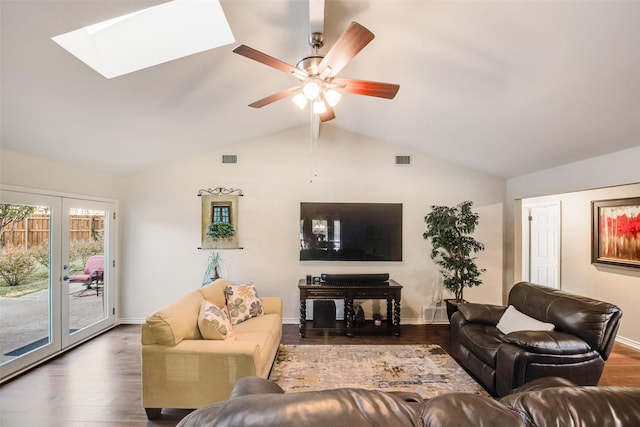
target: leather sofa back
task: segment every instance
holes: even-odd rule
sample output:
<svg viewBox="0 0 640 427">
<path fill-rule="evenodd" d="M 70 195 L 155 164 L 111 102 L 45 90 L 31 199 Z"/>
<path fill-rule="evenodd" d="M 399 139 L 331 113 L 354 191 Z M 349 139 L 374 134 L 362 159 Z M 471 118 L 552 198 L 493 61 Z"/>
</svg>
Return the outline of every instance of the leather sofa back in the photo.
<svg viewBox="0 0 640 427">
<path fill-rule="evenodd" d="M 477 427 L 481 426 L 500 427 L 601 427 L 605 426 L 636 427 L 640 425 L 640 388 L 616 387 L 576 387 L 570 380 L 554 377 L 540 378 L 518 388 L 510 395 L 498 400 L 485 396 L 467 393 L 453 393 L 441 395 L 428 400 L 414 399 L 406 400 L 392 393 L 351 388 L 285 393 L 277 384 L 262 378 L 246 377 L 238 380 L 230 399 L 195 410 L 180 421 L 177 427 L 290 427 L 307 426 L 340 427 L 372 426 L 387 427 Z"/>
<path fill-rule="evenodd" d="M 509 296 L 509 304 L 524 313 L 541 321 L 553 323 L 558 331 L 566 332 L 580 337 L 601 354 L 602 358 L 606 360 L 612 349 L 622 313 L 620 309 L 615 305 L 582 296 L 572 294 L 556 289 L 524 282 L 520 282 L 511 289 Z"/>
</svg>

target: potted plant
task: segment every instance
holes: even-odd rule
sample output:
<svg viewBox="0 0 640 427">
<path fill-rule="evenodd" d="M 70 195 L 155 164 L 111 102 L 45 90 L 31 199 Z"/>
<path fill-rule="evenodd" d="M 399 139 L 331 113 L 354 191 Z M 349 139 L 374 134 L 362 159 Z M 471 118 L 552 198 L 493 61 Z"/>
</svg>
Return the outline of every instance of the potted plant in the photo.
<svg viewBox="0 0 640 427">
<path fill-rule="evenodd" d="M 202 286 L 207 284 L 214 280 L 220 278 L 219 272 L 224 264 L 224 260 L 220 252 L 215 251 L 211 251 L 211 255 L 209 255 L 206 269 L 203 278 L 202 282 Z"/>
<path fill-rule="evenodd" d="M 478 268 L 474 254 L 484 250 L 484 245 L 471 236 L 479 222 L 479 215 L 471 210 L 473 203 L 469 201 L 465 201 L 455 206 L 431 206 L 431 212 L 426 215 L 424 219 L 428 229 L 423 234 L 423 238 L 432 242 L 431 258 L 439 265 L 444 279 L 443 284 L 446 289 L 453 293 L 454 300 L 445 300 L 447 304 L 447 311 L 449 318 L 457 309 L 457 305 L 463 301 L 463 292 L 465 287 L 479 286 L 482 282 L 479 278 L 480 274 L 487 270 Z"/>
<path fill-rule="evenodd" d="M 206 234 L 213 237 L 214 240 L 227 240 L 232 238 L 236 233 L 234 228 L 231 223 L 225 222 L 214 222 L 209 224 Z"/>
</svg>

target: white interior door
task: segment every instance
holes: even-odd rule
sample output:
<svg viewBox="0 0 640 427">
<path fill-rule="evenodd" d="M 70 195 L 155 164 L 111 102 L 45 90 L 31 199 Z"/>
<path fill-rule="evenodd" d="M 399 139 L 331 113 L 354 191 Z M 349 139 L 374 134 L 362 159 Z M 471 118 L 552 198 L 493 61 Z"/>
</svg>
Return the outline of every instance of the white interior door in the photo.
<svg viewBox="0 0 640 427">
<path fill-rule="evenodd" d="M 551 203 L 543 205 L 523 206 L 523 218 L 528 219 L 522 223 L 526 225 L 523 231 L 524 279 L 530 282 L 560 288 L 560 276 L 561 214 L 560 203 Z"/>
</svg>

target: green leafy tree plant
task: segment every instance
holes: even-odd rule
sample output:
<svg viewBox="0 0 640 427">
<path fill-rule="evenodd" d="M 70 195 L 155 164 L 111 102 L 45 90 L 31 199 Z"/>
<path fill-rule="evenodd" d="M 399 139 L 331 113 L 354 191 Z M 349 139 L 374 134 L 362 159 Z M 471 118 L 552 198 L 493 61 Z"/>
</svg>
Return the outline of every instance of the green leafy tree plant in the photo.
<svg viewBox="0 0 640 427">
<path fill-rule="evenodd" d="M 454 294 L 456 303 L 463 301 L 463 288 L 481 285 L 480 274 L 487 270 L 478 268 L 474 254 L 484 250 L 484 245 L 471 236 L 479 222 L 479 215 L 471 210 L 473 203 L 469 201 L 465 201 L 453 207 L 433 205 L 430 212 L 424 218 L 428 230 L 423 233 L 423 239 L 431 240 L 432 246 L 431 257 L 441 268 L 444 287 Z"/>
<path fill-rule="evenodd" d="M 15 228 L 16 224 L 28 217 L 31 213 L 35 211 L 35 207 L 31 206 L 8 204 L 0 204 L 0 249 L 5 246 L 6 243 L 11 241 L 11 237 Z"/>
</svg>

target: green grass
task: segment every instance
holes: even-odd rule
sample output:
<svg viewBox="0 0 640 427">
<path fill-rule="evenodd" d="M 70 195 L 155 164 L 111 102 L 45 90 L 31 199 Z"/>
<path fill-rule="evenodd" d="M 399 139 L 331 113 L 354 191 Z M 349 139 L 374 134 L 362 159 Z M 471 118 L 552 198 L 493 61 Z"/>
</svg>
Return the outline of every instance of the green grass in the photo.
<svg viewBox="0 0 640 427">
<path fill-rule="evenodd" d="M 11 298 L 23 296 L 49 288 L 48 268 L 38 265 L 34 274 L 23 284 L 15 286 L 8 286 L 4 279 L 0 278 L 0 297 L 11 297 Z"/>
<path fill-rule="evenodd" d="M 7 286 L 5 281 L 2 279 L 0 279 L 0 297 L 18 297 L 26 295 L 42 290 L 49 288 L 49 282 L 48 278 L 38 278 L 34 276 L 31 280 L 24 284 L 19 285 L 15 286 Z"/>
</svg>

